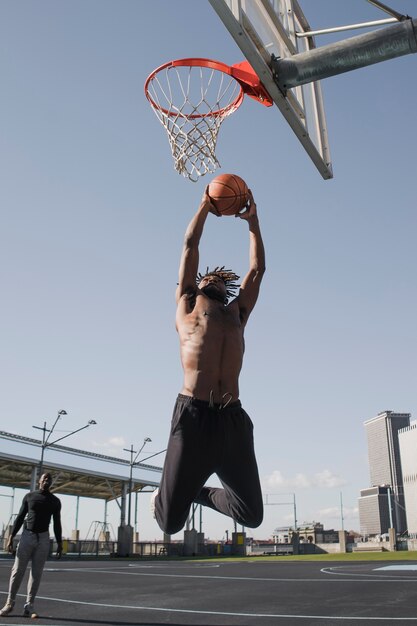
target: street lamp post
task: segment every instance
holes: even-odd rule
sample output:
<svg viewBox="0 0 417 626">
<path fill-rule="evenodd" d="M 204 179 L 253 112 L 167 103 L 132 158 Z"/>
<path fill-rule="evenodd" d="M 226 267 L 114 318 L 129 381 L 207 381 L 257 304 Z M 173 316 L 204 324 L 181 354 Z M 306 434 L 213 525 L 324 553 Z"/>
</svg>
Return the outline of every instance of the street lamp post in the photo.
<svg viewBox="0 0 417 626">
<path fill-rule="evenodd" d="M 41 476 L 42 472 L 45 448 L 47 447 L 49 438 L 51 435 L 58 421 L 62 415 L 67 415 L 67 412 L 64 410 L 59 410 L 57 416 L 57 417 L 54 423 L 51 428 L 52 429 L 47 429 L 47 422 L 45 421 L 43 427 L 33 426 L 33 428 L 43 431 L 42 440 L 41 458 L 40 460 L 39 469 L 38 467 L 39 476 Z M 48 433 L 48 435 L 45 434 Z"/>
<path fill-rule="evenodd" d="M 147 443 L 153 441 L 148 437 L 144 438 L 143 443 L 139 451 L 134 451 L 132 443 L 129 449 L 123 449 L 130 453 L 130 464 L 129 485 L 129 489 L 128 510 L 128 524 L 130 527 L 131 517 L 131 496 L 132 488 L 133 468 L 136 463 L 137 465 L 137 460 L 140 454 Z"/>
<path fill-rule="evenodd" d="M 43 431 L 41 450 L 41 457 L 38 469 L 38 476 L 40 477 L 42 474 L 44 460 L 44 456 L 46 448 L 51 446 L 62 440 L 87 428 L 98 423 L 94 420 L 89 420 L 87 424 L 53 441 L 50 441 L 50 438 L 59 420 L 63 415 L 67 415 L 67 412 L 64 410 L 59 410 L 55 421 L 50 429 L 47 428 L 47 423 L 45 420 L 43 427 L 33 426 L 33 428 Z"/>
<path fill-rule="evenodd" d="M 341 520 L 341 528 L 343 532 L 344 530 L 344 518 L 343 503 L 343 499 L 342 492 L 340 492 L 340 502 Z"/>
</svg>

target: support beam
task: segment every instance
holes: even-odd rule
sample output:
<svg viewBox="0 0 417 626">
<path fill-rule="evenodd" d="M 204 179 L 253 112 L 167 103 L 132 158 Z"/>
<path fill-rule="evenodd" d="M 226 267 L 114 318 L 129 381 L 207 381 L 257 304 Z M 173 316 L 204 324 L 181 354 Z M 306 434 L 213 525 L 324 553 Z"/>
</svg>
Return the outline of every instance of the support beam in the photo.
<svg viewBox="0 0 417 626">
<path fill-rule="evenodd" d="M 126 504 L 128 488 L 128 483 L 124 482 L 123 481 L 122 490 L 121 500 L 120 507 L 120 526 L 122 527 L 126 525 Z"/>
<path fill-rule="evenodd" d="M 271 65 L 275 80 L 278 86 L 284 93 L 289 89 L 305 84 L 395 58 L 417 52 L 417 20 L 411 18 L 389 27 L 354 37 L 281 59 L 273 56 L 271 61 Z"/>
<path fill-rule="evenodd" d="M 34 491 L 38 488 L 37 481 L 37 466 L 33 466 L 31 472 L 30 487 L 30 491 Z"/>
</svg>

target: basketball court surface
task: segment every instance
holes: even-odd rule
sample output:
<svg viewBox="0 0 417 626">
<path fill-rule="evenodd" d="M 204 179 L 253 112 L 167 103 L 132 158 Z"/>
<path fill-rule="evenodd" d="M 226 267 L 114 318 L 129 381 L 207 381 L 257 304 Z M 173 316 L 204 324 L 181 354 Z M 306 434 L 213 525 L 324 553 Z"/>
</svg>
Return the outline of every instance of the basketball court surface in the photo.
<svg viewBox="0 0 417 626">
<path fill-rule="evenodd" d="M 22 618 L 26 578 L 21 587 L 14 613 L 0 620 L 0 626 L 32 623 L 73 626 L 104 625 L 108 626 L 153 625 L 234 626 L 315 625 L 400 624 L 408 622 L 417 624 L 417 562 L 411 562 L 314 562 L 283 562 L 278 558 L 273 561 L 212 562 L 183 561 L 179 562 L 123 560 L 76 562 L 49 560 L 46 565 L 36 605 L 39 620 Z M 12 559 L 1 559 L 0 564 L 0 602 L 5 601 Z"/>
</svg>

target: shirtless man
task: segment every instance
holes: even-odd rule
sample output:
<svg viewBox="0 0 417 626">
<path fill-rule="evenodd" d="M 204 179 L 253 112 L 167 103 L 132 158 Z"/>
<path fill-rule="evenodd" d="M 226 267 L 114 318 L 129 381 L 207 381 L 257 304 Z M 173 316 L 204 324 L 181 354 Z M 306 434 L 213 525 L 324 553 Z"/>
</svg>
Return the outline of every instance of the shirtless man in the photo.
<svg viewBox="0 0 417 626">
<path fill-rule="evenodd" d="M 198 274 L 199 244 L 208 213 L 219 215 L 208 195 L 206 189 L 197 212 L 186 230 L 179 272 L 179 281 L 176 296 L 177 305 L 176 326 L 179 334 L 181 359 L 184 372 L 184 383 L 175 405 L 164 467 L 159 489 L 154 494 L 153 507 L 158 524 L 165 533 L 174 534 L 183 528 L 193 502 L 205 505 L 233 518 L 237 523 L 254 528 L 261 524 L 263 517 L 263 503 L 253 442 L 253 424 L 241 405 L 239 398 L 239 378 L 244 352 L 244 329 L 257 300 L 261 282 L 265 269 L 265 258 L 255 202 L 251 193 L 246 210 L 237 216 L 249 224 L 249 270 L 241 285 L 237 296 L 229 302 L 238 286 L 234 283 L 239 277 L 231 271 L 217 268 L 203 276 Z M 204 486 L 206 481 L 214 472 L 218 476 L 224 488 L 212 488 Z"/>
</svg>

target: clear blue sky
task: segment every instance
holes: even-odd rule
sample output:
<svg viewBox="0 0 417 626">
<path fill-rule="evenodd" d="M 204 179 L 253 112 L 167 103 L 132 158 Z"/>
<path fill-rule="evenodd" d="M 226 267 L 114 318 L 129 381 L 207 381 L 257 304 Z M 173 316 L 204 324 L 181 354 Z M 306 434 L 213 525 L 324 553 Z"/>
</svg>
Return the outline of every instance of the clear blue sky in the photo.
<svg viewBox="0 0 417 626">
<path fill-rule="evenodd" d="M 1 310 L 0 429 L 28 436 L 40 435 L 31 426 L 52 423 L 61 407 L 69 413 L 59 426 L 59 435 L 95 419 L 99 425 L 69 439 L 67 445 L 128 458 L 122 449 L 151 437 L 148 454 L 165 449 L 173 403 L 183 381 L 174 322 L 174 295 L 183 236 L 210 176 L 194 184 L 175 173 L 166 135 L 144 97 L 143 84 L 150 71 L 170 59 L 193 56 L 212 58 L 231 64 L 243 60 L 242 54 L 207 1 L 71 0 L 2 0 L 0 7 L 0 70 L 2 89 L 0 104 Z M 256 450 L 265 494 L 296 493 L 299 522 L 315 520 L 335 528 L 341 527 L 339 502 L 343 493 L 345 528 L 358 529 L 357 496 L 369 483 L 364 421 L 387 409 L 416 413 L 417 345 L 416 149 L 417 55 L 412 55 L 322 81 L 335 178 L 327 182 L 320 177 L 276 107 L 268 109 L 249 99 L 221 128 L 217 152 L 223 172 L 236 172 L 246 180 L 256 199 L 267 252 L 267 272 L 258 304 L 248 324 L 246 358 L 241 378 L 241 400 L 255 423 Z M 244 275 L 248 260 L 248 233 L 244 221 L 209 216 L 201 247 L 201 265 L 225 265 Z M 364 0 L 304 0 L 300 2 L 313 29 L 387 17 Z M 291 506 L 270 506 L 255 537 L 269 537 L 274 528 L 293 521 Z M 205 535 L 221 538 L 233 524 L 221 515 L 206 513 Z M 142 539 L 162 537 L 143 496 L 140 526 Z M 101 503 L 81 502 L 80 522 L 85 532 L 92 520 L 103 519 Z M 64 499 L 64 532 L 74 528 L 75 500 Z M 416 14 L 415 1 L 392 0 L 389 4 L 402 13 Z M 1 497 L 2 521 L 7 521 L 8 499 Z M 118 526 L 117 507 L 109 507 L 112 525 Z M 316 42 L 321 46 L 332 39 L 325 37 Z"/>
</svg>

